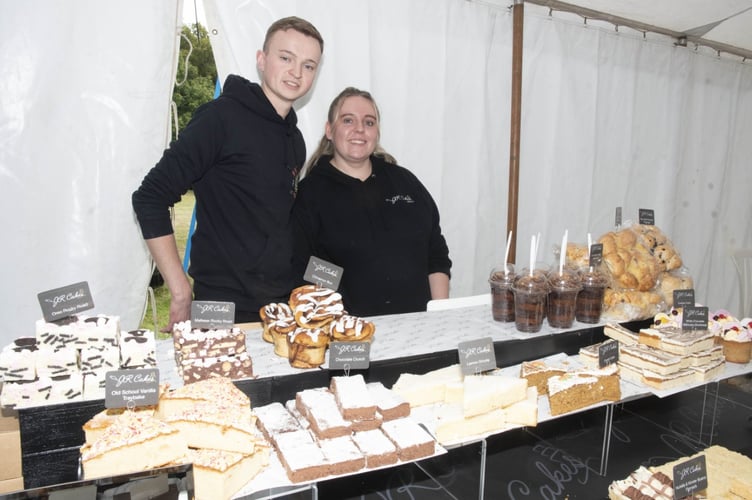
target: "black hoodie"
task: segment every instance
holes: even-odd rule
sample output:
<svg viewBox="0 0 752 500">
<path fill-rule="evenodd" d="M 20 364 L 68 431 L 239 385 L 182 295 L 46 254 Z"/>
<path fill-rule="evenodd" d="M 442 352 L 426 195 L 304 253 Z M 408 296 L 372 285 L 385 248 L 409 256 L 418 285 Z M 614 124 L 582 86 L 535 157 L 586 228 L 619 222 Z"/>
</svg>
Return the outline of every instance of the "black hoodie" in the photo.
<svg viewBox="0 0 752 500">
<path fill-rule="evenodd" d="M 252 320 L 260 307 L 273 301 L 286 300 L 292 286 L 290 212 L 294 197 L 294 180 L 306 157 L 304 140 L 297 126 L 297 116 L 292 108 L 284 120 L 278 115 L 259 85 L 236 75 L 230 75 L 225 82 L 222 95 L 198 108 L 190 122 L 133 194 L 132 201 L 145 240 L 173 233 L 169 209 L 190 188 L 196 195 L 196 229 L 192 238 L 189 273 L 194 279 L 197 300 L 230 301 L 236 303 L 236 320 Z"/>
<path fill-rule="evenodd" d="M 323 156 L 301 183 L 293 210 L 295 234 L 295 269 L 300 279 L 311 254 L 344 268 L 339 290 L 349 314 L 364 316 L 423 311 L 431 298 L 428 275 L 437 271 L 450 275 L 451 262 L 445 240 L 441 232 L 438 208 L 429 193 L 413 173 L 402 167 L 386 163 L 380 158 L 372 156 L 372 175 L 364 181 L 346 175 L 331 165 L 329 156 Z"/>
</svg>

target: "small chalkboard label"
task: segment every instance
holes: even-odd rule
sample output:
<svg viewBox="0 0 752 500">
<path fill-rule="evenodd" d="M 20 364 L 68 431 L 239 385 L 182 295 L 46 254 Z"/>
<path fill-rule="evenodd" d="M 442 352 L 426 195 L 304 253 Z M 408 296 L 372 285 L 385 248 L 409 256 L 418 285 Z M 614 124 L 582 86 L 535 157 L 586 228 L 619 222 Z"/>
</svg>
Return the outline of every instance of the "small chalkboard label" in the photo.
<svg viewBox="0 0 752 500">
<path fill-rule="evenodd" d="M 591 244 L 589 258 L 589 266 L 593 267 L 597 267 L 602 262 L 603 252 L 603 243 L 595 243 Z"/>
<path fill-rule="evenodd" d="M 458 343 L 458 354 L 462 372 L 466 375 L 476 374 L 497 368 L 495 356 L 495 352 L 492 337 Z"/>
<path fill-rule="evenodd" d="M 335 370 L 367 369 L 370 364 L 370 342 L 331 342 L 329 345 L 329 370 Z"/>
<path fill-rule="evenodd" d="M 695 302 L 694 289 L 682 289 L 678 290 L 673 290 L 673 308 L 680 308 L 695 307 Z"/>
<path fill-rule="evenodd" d="M 51 322 L 71 316 L 85 310 L 91 309 L 95 306 L 89 289 L 88 282 L 82 282 L 62 287 L 39 293 L 38 298 L 45 321 Z"/>
<path fill-rule="evenodd" d="M 615 227 L 617 228 L 621 227 L 622 223 L 622 207 L 618 206 L 620 207 L 616 207 L 615 212 Z"/>
<path fill-rule="evenodd" d="M 159 369 L 134 369 L 132 370 L 119 370 L 107 372 L 105 378 L 105 408 L 129 408 L 154 405 L 158 404 L 159 394 Z"/>
<path fill-rule="evenodd" d="M 303 278 L 307 281 L 314 284 L 334 290 L 338 289 L 343 273 L 343 268 L 319 258 L 311 256 Z"/>
<path fill-rule="evenodd" d="M 708 307 L 703 306 L 699 307 L 692 306 L 683 308 L 682 315 L 682 330 L 708 330 Z"/>
<path fill-rule="evenodd" d="M 192 328 L 231 328 L 234 326 L 235 314 L 235 304 L 231 302 L 209 301 L 193 301 L 191 305 L 191 324 Z"/>
<path fill-rule="evenodd" d="M 655 218 L 653 209 L 638 209 L 639 223 L 643 225 L 655 225 Z"/>
<path fill-rule="evenodd" d="M 619 358 L 619 345 L 618 341 L 613 340 L 604 342 L 600 345 L 598 350 L 599 360 L 599 367 L 602 368 L 617 362 Z"/>
<path fill-rule="evenodd" d="M 707 489 L 708 483 L 706 460 L 705 454 L 703 454 L 676 465 L 673 468 L 674 499 L 687 497 L 703 490 Z"/>
</svg>

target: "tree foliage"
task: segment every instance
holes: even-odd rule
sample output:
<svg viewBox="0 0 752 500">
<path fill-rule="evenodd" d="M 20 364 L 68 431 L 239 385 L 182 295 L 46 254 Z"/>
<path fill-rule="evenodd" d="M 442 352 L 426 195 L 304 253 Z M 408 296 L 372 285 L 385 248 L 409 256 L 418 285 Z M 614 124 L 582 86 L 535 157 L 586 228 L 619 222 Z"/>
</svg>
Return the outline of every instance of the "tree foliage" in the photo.
<svg viewBox="0 0 752 500">
<path fill-rule="evenodd" d="M 199 22 L 190 26 L 183 26 L 181 31 L 180 54 L 173 96 L 173 100 L 176 104 L 178 116 L 178 130 L 182 130 L 186 126 L 197 107 L 213 98 L 217 76 L 217 72 L 207 30 Z M 173 139 L 176 134 L 173 130 Z M 187 74 L 186 71 L 186 59 L 187 61 Z"/>
</svg>

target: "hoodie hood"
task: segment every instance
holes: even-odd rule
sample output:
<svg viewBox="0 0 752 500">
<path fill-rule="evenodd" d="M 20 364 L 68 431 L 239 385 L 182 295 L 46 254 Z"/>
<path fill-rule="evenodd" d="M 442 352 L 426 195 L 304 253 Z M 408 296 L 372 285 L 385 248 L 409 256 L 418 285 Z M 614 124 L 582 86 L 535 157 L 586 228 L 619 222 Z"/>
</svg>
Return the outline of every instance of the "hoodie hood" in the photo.
<svg viewBox="0 0 752 500">
<path fill-rule="evenodd" d="M 238 75 L 231 74 L 226 79 L 222 91 L 222 97 L 234 100 L 251 110 L 269 120 L 280 123 L 285 123 L 290 127 L 295 127 L 297 124 L 297 116 L 293 107 L 285 118 L 280 117 L 258 83 L 252 82 Z"/>
</svg>

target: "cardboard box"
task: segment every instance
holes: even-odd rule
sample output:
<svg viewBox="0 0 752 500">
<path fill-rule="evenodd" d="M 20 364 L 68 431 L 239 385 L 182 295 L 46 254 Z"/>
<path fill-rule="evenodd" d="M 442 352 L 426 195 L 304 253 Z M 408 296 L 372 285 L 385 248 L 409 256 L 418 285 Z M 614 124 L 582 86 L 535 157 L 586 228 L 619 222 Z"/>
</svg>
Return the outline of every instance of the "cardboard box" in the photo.
<svg viewBox="0 0 752 500">
<path fill-rule="evenodd" d="M 18 418 L 16 412 L 10 411 L 4 409 L 0 415 L 0 481 L 22 478 L 22 467 L 21 444 Z"/>
<path fill-rule="evenodd" d="M 0 480 L 0 494 L 3 494 L 21 490 L 25 489 L 24 488 L 24 484 L 23 477 L 18 477 L 12 479 Z"/>
</svg>

